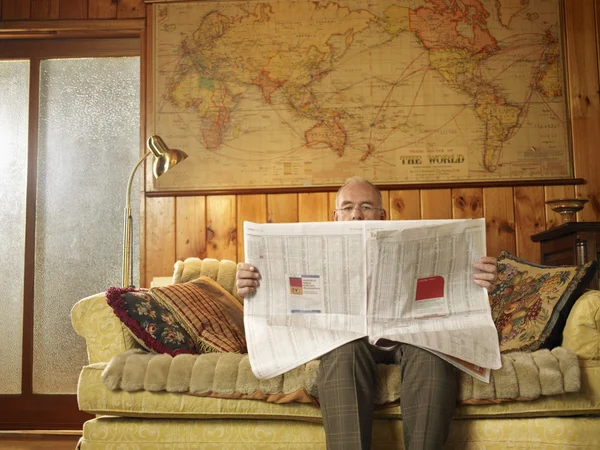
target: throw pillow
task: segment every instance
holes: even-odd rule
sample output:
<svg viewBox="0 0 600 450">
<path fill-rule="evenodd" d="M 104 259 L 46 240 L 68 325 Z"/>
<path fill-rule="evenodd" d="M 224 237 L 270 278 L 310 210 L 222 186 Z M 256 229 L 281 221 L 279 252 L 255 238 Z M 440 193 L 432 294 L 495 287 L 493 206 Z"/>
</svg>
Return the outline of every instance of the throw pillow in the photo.
<svg viewBox="0 0 600 450">
<path fill-rule="evenodd" d="M 166 353 L 174 356 L 184 353 L 197 353 L 197 348 L 195 342 L 186 330 L 180 324 L 171 312 L 148 292 L 140 289 L 111 287 L 106 292 L 107 302 L 138 343 L 148 350 L 160 353 Z"/>
<path fill-rule="evenodd" d="M 522 351 L 534 351 L 540 348 L 552 348 L 560 344 L 563 329 L 569 312 L 588 281 L 594 274 L 595 266 L 594 262 L 579 266 L 562 266 L 554 267 L 538 265 L 522 260 L 503 250 L 498 259 L 498 279 L 494 290 L 490 295 L 490 303 L 492 316 L 498 332 L 501 352 Z"/>
<path fill-rule="evenodd" d="M 194 339 L 199 352 L 222 352 L 243 353 L 247 352 L 244 330 L 243 317 L 243 308 L 239 301 L 215 281 L 208 277 L 201 277 L 196 280 L 184 283 L 160 287 L 151 288 L 149 292 L 175 315 L 180 323 Z"/>
</svg>

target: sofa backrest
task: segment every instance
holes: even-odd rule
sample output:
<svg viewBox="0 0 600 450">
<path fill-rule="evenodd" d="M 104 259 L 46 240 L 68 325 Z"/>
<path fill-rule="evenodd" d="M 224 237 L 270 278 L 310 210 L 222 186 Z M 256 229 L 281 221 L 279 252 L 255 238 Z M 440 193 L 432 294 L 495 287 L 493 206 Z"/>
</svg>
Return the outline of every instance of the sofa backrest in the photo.
<svg viewBox="0 0 600 450">
<path fill-rule="evenodd" d="M 229 260 L 218 260 L 210 258 L 201 259 L 196 257 L 191 257 L 181 261 L 177 261 L 174 266 L 173 284 L 188 282 L 203 276 L 207 276 L 216 281 L 224 288 L 243 304 L 243 299 L 237 295 L 236 278 L 237 264 Z"/>
</svg>

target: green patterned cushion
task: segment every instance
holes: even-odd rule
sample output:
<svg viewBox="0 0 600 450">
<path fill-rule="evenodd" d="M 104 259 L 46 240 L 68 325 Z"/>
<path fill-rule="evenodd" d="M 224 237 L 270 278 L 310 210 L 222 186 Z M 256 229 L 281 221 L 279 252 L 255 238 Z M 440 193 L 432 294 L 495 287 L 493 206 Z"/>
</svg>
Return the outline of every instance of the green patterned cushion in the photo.
<svg viewBox="0 0 600 450">
<path fill-rule="evenodd" d="M 492 316 L 498 332 L 501 352 L 522 351 L 534 351 L 540 348 L 551 348 L 560 345 L 562 333 L 567 317 L 574 303 L 582 292 L 585 285 L 594 274 L 595 266 L 594 262 L 579 266 L 565 266 L 553 267 L 534 264 L 515 257 L 504 251 L 498 258 L 498 281 L 490 297 Z"/>
</svg>

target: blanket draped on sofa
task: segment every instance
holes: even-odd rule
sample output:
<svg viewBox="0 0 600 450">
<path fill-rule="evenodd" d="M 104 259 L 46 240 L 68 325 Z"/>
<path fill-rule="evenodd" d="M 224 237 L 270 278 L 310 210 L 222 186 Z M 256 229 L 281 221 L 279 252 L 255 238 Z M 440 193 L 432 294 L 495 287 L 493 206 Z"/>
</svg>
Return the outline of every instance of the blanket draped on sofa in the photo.
<svg viewBox="0 0 600 450">
<path fill-rule="evenodd" d="M 102 380 L 109 389 L 115 390 L 119 389 L 130 392 L 144 390 L 155 392 L 163 391 L 222 398 L 246 398 L 279 403 L 292 402 L 317 403 L 318 394 L 316 381 L 319 364 L 317 359 L 279 376 L 266 380 L 259 380 L 252 373 L 247 355 L 231 353 L 211 353 L 199 355 L 183 354 L 173 357 L 166 354 L 149 353 L 135 348 L 114 356 L 103 371 Z M 544 396 L 580 391 L 580 371 L 576 355 L 569 349 L 558 347 L 551 350 L 539 350 L 535 352 L 516 352 L 502 355 L 502 368 L 492 371 L 490 383 L 484 383 L 461 372 L 459 392 L 459 400 L 464 404 L 494 403 L 503 401 L 532 400 Z M 398 404 L 400 396 L 399 366 L 379 364 L 377 368 L 377 405 Z"/>
</svg>

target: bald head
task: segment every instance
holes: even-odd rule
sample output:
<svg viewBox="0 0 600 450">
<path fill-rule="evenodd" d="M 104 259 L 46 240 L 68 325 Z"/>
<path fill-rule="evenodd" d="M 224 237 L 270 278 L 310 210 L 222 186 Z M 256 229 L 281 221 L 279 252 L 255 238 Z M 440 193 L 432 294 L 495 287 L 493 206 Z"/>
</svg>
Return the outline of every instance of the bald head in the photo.
<svg viewBox="0 0 600 450">
<path fill-rule="evenodd" d="M 336 208 L 333 212 L 333 221 L 358 220 L 382 220 L 386 218 L 386 212 L 382 204 L 382 198 L 380 190 L 370 182 L 360 177 L 354 177 L 348 179 L 340 188 L 336 195 Z"/>
</svg>

